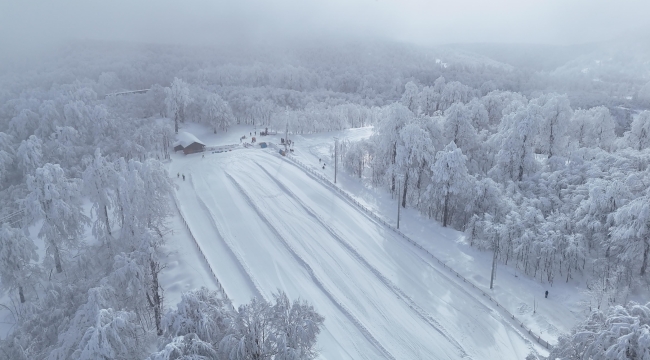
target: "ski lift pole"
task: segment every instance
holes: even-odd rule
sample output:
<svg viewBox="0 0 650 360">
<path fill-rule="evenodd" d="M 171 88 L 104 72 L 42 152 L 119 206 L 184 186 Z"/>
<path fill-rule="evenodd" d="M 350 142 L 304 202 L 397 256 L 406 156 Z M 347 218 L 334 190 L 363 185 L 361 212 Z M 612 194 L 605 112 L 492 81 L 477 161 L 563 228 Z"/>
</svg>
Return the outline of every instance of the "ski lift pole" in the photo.
<svg viewBox="0 0 650 360">
<path fill-rule="evenodd" d="M 337 177 L 338 151 L 338 137 L 334 137 L 335 143 L 335 167 L 334 182 L 336 185 L 337 181 Z"/>
<path fill-rule="evenodd" d="M 289 153 L 288 152 L 288 141 L 289 143 L 288 134 L 288 119 L 287 119 L 285 131 L 285 154 Z"/>
</svg>

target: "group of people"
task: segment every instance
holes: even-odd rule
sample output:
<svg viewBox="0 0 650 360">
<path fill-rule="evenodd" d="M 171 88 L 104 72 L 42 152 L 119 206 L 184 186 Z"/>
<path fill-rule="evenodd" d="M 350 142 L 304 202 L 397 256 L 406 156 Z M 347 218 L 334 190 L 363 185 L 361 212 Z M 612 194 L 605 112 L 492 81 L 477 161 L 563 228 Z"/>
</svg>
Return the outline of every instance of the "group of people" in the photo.
<svg viewBox="0 0 650 360">
<path fill-rule="evenodd" d="M 323 159 L 319 158 L 319 163 L 321 163 L 322 161 L 323 166 L 322 164 L 322 169 L 325 169 L 325 165 L 327 165 L 321 160 Z"/>
<path fill-rule="evenodd" d="M 180 178 L 181 176 L 181 174 L 179 173 L 177 173 L 177 178 Z M 183 181 L 185 181 L 185 176 L 183 173 L 182 176 Z"/>
</svg>

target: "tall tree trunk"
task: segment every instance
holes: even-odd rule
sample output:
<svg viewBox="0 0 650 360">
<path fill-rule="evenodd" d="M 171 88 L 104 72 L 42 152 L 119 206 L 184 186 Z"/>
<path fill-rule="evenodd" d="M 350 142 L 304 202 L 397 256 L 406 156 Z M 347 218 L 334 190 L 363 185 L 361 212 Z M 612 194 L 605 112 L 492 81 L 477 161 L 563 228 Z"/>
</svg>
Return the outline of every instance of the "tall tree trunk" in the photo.
<svg viewBox="0 0 650 360">
<path fill-rule="evenodd" d="M 108 214 L 107 206 L 105 204 L 104 206 L 104 219 L 108 234 L 111 235 L 112 235 L 110 227 L 110 224 Z"/>
<path fill-rule="evenodd" d="M 643 260 L 641 270 L 639 275 L 644 276 L 646 272 L 648 264 L 648 258 L 650 251 L 650 240 L 646 238 L 644 241 L 644 247 Z"/>
<path fill-rule="evenodd" d="M 518 177 L 518 181 L 522 181 L 523 177 L 524 169 L 524 163 L 526 152 L 526 147 L 525 149 L 527 136 L 524 136 L 523 143 L 523 148 L 522 155 L 520 161 L 519 172 Z"/>
<path fill-rule="evenodd" d="M 406 204 L 407 191 L 408 177 L 408 172 L 407 170 L 405 177 L 404 183 L 404 187 L 402 199 L 402 207 L 405 208 Z"/>
<path fill-rule="evenodd" d="M 21 286 L 18 287 L 18 288 L 20 300 L 21 303 L 25 303 L 25 299 L 23 291 L 23 287 Z"/>
<path fill-rule="evenodd" d="M 443 227 L 446 227 L 448 222 L 448 208 L 449 192 L 447 192 L 445 196 L 444 206 L 443 215 Z"/>
<path fill-rule="evenodd" d="M 548 159 L 550 159 L 553 155 L 553 148 L 555 139 L 554 138 L 553 130 L 553 126 L 551 123 L 550 133 L 549 146 L 549 150 Z"/>
<path fill-rule="evenodd" d="M 152 279 L 151 289 L 152 291 L 152 296 L 150 297 L 147 291 L 147 299 L 151 308 L 154 310 L 154 314 L 157 333 L 160 337 L 163 333 L 161 322 L 162 306 L 162 297 L 160 294 L 160 289 L 158 279 L 158 275 L 161 270 L 160 264 L 156 262 L 152 257 L 150 260 L 150 268 Z"/>
<path fill-rule="evenodd" d="M 392 171 L 391 180 L 391 193 L 394 193 L 395 191 L 395 175 L 394 171 Z M 393 165 L 395 164 L 396 154 L 396 144 L 395 142 L 393 148 L 391 164 Z"/>
<path fill-rule="evenodd" d="M 58 248 L 54 242 L 51 242 L 51 246 L 53 247 L 55 266 L 58 274 L 62 272 L 62 267 L 59 249 Z"/>
</svg>

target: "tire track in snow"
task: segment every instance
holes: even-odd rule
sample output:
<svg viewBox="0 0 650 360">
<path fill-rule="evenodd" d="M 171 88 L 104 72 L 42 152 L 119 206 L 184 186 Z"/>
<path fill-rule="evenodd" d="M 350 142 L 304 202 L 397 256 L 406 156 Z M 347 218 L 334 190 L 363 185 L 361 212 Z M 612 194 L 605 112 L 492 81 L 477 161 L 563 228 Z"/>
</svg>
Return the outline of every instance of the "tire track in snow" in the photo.
<svg viewBox="0 0 650 360">
<path fill-rule="evenodd" d="M 338 242 L 355 258 L 374 274 L 377 278 L 399 298 L 423 320 L 438 332 L 454 346 L 458 349 L 462 357 L 471 359 L 460 343 L 447 331 L 445 327 L 441 324 L 430 314 L 423 309 L 411 298 L 407 295 L 396 285 L 373 266 L 350 244 L 346 241 L 333 229 L 312 209 L 300 199 L 289 189 L 272 175 L 260 164 L 253 160 L 253 162 L 267 174 L 278 186 L 282 190 L 293 199 L 311 216 Z"/>
<path fill-rule="evenodd" d="M 234 249 L 232 245 L 223 234 L 223 233 L 217 223 L 214 213 L 209 208 L 202 198 L 197 193 L 194 180 L 194 176 L 190 176 L 190 181 L 194 192 L 199 202 L 203 208 L 210 216 L 212 224 L 218 236 L 217 236 L 226 246 L 231 254 L 236 260 L 243 272 L 247 275 L 248 279 L 260 298 L 268 301 L 269 299 L 264 296 L 261 287 L 253 275 L 250 269 L 239 253 Z"/>
<path fill-rule="evenodd" d="M 429 267 L 447 280 L 458 289 L 466 294 L 487 310 L 497 313 L 501 316 L 500 322 L 508 325 L 518 336 L 534 350 L 533 343 L 525 332 L 523 333 L 519 330 L 520 324 L 510 321 L 510 316 L 505 316 L 497 309 L 484 303 L 479 296 L 474 295 L 469 289 L 453 279 L 448 273 L 437 267 L 428 260 L 430 259 L 414 250 L 413 252 L 417 254 Z M 330 182 L 324 180 L 301 167 L 305 165 L 297 164 L 292 158 L 281 157 L 274 154 L 278 158 L 302 171 L 306 175 L 327 188 L 332 189 L 334 194 L 354 208 L 361 214 L 372 222 L 380 226 L 386 227 L 395 232 L 389 225 L 380 221 L 379 218 L 375 218 L 360 209 L 368 211 L 365 207 L 349 198 L 345 197 L 340 193 L 341 189 L 336 187 Z M 423 248 L 411 243 L 405 238 L 398 236 L 398 238 L 410 245 L 423 251 L 427 254 L 431 254 Z M 476 288 L 477 290 L 482 292 L 480 289 Z"/>
<path fill-rule="evenodd" d="M 371 343 L 383 353 L 387 358 L 397 360 L 372 334 L 350 311 L 347 307 L 337 300 L 334 296 L 326 287 L 311 267 L 303 258 L 299 256 L 295 250 L 280 233 L 278 229 L 268 220 L 261 210 L 255 203 L 247 192 L 243 188 L 240 183 L 227 172 L 225 172 L 228 177 L 258 215 L 263 222 L 271 229 L 274 234 L 282 243 L 285 247 L 292 255 L 307 271 L 315 283 L 340 310 L 353 323 L 366 338 Z"/>
</svg>

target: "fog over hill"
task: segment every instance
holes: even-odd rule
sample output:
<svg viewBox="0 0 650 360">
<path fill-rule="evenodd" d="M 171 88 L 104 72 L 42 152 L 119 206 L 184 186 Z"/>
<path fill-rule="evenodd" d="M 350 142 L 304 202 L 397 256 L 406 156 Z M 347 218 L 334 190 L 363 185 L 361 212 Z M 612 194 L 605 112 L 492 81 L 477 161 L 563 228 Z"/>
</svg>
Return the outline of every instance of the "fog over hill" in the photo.
<svg viewBox="0 0 650 360">
<path fill-rule="evenodd" d="M 61 1 L 0 1 L 0 359 L 337 359 L 468 358 L 481 359 L 604 358 L 616 353 L 634 359 L 647 357 L 650 305 L 650 42 L 649 3 L 640 1 L 570 0 L 527 1 L 319 0 Z"/>
</svg>

